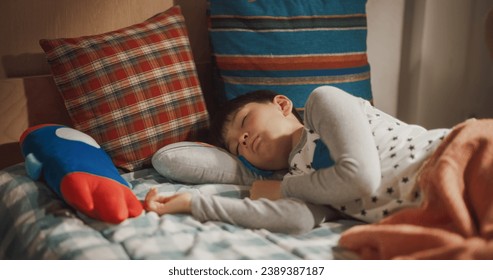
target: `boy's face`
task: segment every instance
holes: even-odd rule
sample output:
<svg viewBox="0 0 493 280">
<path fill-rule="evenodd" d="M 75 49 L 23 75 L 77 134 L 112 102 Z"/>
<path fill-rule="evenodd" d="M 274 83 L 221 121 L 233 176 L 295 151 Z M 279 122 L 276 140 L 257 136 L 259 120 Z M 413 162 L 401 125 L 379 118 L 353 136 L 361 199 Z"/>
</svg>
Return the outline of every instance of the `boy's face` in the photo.
<svg viewBox="0 0 493 280">
<path fill-rule="evenodd" d="M 249 162 L 258 168 L 266 170 L 278 170 L 287 168 L 289 155 L 293 147 L 293 132 L 302 126 L 291 113 L 291 107 L 286 108 L 284 103 L 280 103 L 286 99 L 290 102 L 286 97 L 280 95 L 280 101 L 275 98 L 273 102 L 269 103 L 250 103 L 241 108 L 233 116 L 231 120 L 225 124 L 225 140 L 228 150 L 235 155 L 241 155 L 246 158 Z"/>
</svg>

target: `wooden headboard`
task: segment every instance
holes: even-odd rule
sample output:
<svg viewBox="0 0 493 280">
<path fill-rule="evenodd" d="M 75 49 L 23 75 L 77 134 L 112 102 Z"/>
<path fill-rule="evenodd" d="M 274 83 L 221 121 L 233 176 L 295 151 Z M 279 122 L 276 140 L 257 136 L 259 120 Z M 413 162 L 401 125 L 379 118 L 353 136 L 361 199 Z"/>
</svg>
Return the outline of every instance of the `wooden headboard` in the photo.
<svg viewBox="0 0 493 280">
<path fill-rule="evenodd" d="M 71 126 L 71 122 L 60 95 L 51 76 L 39 76 L 22 78 L 0 79 L 0 111 L 2 115 L 0 122 L 0 169 L 13 164 L 23 161 L 18 143 L 19 137 L 27 127 L 43 123 L 57 123 Z"/>
</svg>

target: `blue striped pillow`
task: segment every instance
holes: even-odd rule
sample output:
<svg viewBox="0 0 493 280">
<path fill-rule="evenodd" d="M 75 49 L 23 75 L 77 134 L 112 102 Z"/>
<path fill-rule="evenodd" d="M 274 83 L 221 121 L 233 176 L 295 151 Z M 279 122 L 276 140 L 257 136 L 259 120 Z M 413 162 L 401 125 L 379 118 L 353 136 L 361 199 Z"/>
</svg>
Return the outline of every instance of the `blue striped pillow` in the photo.
<svg viewBox="0 0 493 280">
<path fill-rule="evenodd" d="M 371 100 L 370 69 L 366 53 L 367 26 L 366 21 L 366 0 L 257 0 L 253 1 L 241 0 L 209 0 L 210 10 L 210 34 L 214 55 L 227 99 L 231 99 L 253 90 L 264 89 L 274 90 L 291 98 L 297 108 L 303 108 L 308 96 L 314 88 L 323 85 L 330 85 L 338 87 L 354 95 Z"/>
</svg>

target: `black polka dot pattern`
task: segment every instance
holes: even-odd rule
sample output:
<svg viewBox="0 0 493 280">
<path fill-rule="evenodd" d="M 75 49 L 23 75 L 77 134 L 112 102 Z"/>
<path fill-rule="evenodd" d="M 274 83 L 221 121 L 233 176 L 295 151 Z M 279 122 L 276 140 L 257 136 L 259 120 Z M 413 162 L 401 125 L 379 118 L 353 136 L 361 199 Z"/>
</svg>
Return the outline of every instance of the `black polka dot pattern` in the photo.
<svg viewBox="0 0 493 280">
<path fill-rule="evenodd" d="M 372 222 L 380 220 L 405 207 L 417 206 L 422 200 L 422 195 L 415 185 L 416 178 L 421 165 L 437 147 L 449 131 L 448 129 L 434 130 L 428 131 L 421 127 L 412 125 L 408 125 L 384 113 L 373 107 L 368 103 L 365 108 L 369 126 L 375 142 L 380 159 L 381 171 L 381 179 L 380 186 L 372 193 L 366 197 L 360 197 L 339 205 L 331 205 L 336 209 L 346 214 L 365 221 Z M 308 174 L 315 171 L 311 166 L 315 156 L 314 151 L 315 141 L 320 138 L 315 130 L 307 130 L 305 142 L 302 148 L 291 157 L 289 174 L 294 175 Z"/>
</svg>

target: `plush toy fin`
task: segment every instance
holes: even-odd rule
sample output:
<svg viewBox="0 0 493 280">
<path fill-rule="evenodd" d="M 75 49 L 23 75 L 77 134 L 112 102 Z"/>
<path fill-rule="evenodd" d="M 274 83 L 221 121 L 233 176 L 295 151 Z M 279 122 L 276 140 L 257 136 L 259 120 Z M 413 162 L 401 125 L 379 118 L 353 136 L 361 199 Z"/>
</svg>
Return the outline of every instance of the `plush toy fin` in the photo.
<svg viewBox="0 0 493 280">
<path fill-rule="evenodd" d="M 129 188 L 112 179 L 84 172 L 72 172 L 64 177 L 61 183 L 61 192 L 65 201 L 89 217 L 112 223 L 119 223 L 130 217 L 134 217 L 140 215 L 143 210 L 142 205 Z"/>
<path fill-rule="evenodd" d="M 25 158 L 25 166 L 28 176 L 34 180 L 38 180 L 40 179 L 43 165 L 35 156 L 33 153 L 29 153 Z"/>
</svg>

